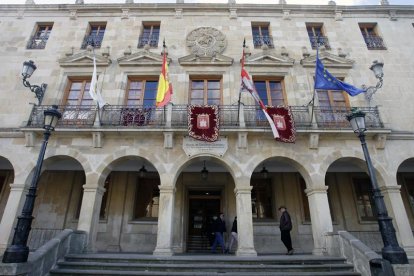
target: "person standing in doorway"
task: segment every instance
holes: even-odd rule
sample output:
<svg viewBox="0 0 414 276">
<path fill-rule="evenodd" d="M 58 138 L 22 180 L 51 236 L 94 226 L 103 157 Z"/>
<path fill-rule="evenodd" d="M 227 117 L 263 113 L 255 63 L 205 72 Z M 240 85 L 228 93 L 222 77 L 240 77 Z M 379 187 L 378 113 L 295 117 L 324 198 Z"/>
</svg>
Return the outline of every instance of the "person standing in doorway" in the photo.
<svg viewBox="0 0 414 276">
<path fill-rule="evenodd" d="M 237 229 L 237 215 L 234 219 L 231 231 L 231 235 L 229 245 L 227 249 L 226 248 L 226 253 L 227 253 L 231 252 L 232 246 L 234 242 L 234 241 L 238 242 Z"/>
<path fill-rule="evenodd" d="M 220 213 L 219 217 L 216 219 L 213 225 L 213 229 L 215 236 L 215 238 L 213 244 L 211 248 L 212 253 L 214 253 L 216 252 L 216 248 L 218 244 L 220 245 L 222 249 L 222 253 L 225 253 L 225 248 L 223 236 L 223 233 L 226 232 L 226 227 L 224 219 L 224 214 L 222 213 Z"/>
<path fill-rule="evenodd" d="M 278 210 L 279 210 L 281 216 L 280 217 L 280 223 L 281 239 L 283 243 L 286 247 L 287 249 L 287 255 L 291 255 L 294 253 L 294 249 L 292 247 L 292 243 L 291 239 L 290 232 L 292 229 L 292 223 L 291 218 L 285 206 L 280 206 Z"/>
</svg>

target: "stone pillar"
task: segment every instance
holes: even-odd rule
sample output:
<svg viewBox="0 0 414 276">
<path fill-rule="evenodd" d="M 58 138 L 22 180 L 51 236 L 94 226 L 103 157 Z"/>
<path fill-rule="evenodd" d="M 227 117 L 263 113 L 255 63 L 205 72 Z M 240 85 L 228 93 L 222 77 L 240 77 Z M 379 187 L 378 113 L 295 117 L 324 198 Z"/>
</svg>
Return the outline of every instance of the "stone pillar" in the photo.
<svg viewBox="0 0 414 276">
<path fill-rule="evenodd" d="M 78 224 L 78 229 L 87 232 L 88 236 L 87 251 L 91 252 L 95 252 L 95 245 L 98 227 L 100 210 L 103 196 L 105 189 L 97 185 L 97 183 L 88 183 L 82 186 L 84 187 L 82 202 Z"/>
<path fill-rule="evenodd" d="M 327 194 L 327 186 L 315 187 L 306 189 L 305 191 L 308 197 L 309 207 L 311 219 L 312 232 L 313 236 L 314 244 L 313 255 L 323 255 L 329 245 L 327 240 L 328 238 L 327 234 L 333 231 L 332 219 L 331 217 L 329 204 Z"/>
<path fill-rule="evenodd" d="M 395 181 L 395 185 L 391 186 L 382 186 L 380 189 L 381 193 L 384 197 L 385 202 L 389 216 L 393 218 L 392 222 L 395 229 L 399 244 L 406 252 L 407 256 L 413 258 L 414 256 L 414 239 L 407 214 L 401 195 L 400 191 L 400 187 Z"/>
<path fill-rule="evenodd" d="M 175 188 L 171 185 L 166 186 L 160 185 L 159 213 L 158 218 L 157 243 L 153 255 L 160 256 L 172 256 L 173 254 L 172 246 L 173 236 L 173 216 L 175 192 Z"/>
<path fill-rule="evenodd" d="M 236 252 L 236 256 L 257 256 L 257 253 L 254 247 L 253 226 L 252 212 L 251 205 L 251 191 L 252 187 L 248 184 L 251 182 L 247 178 L 245 185 L 238 185 L 241 183 L 236 183 L 235 193 L 236 197 L 236 204 L 238 231 L 238 248 Z"/>
<path fill-rule="evenodd" d="M 26 197 L 25 197 L 28 188 L 23 184 L 10 184 L 11 189 L 4 211 L 2 219 L 0 225 L 0 255 L 2 255 L 7 247 L 10 239 L 13 237 L 14 231 L 14 225 L 17 218 L 20 214 L 22 208 Z"/>
</svg>

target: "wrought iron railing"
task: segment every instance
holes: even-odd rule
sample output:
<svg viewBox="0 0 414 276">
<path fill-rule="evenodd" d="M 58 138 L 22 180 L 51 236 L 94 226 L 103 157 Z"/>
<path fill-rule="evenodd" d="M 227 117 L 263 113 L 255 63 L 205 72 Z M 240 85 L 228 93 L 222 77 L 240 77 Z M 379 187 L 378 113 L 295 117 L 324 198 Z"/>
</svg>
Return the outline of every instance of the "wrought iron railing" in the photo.
<svg viewBox="0 0 414 276">
<path fill-rule="evenodd" d="M 329 42 L 328 37 L 324 36 L 318 36 L 320 37 L 315 36 L 311 36 L 309 37 L 312 48 L 313 49 L 317 49 L 318 45 L 321 46 L 325 46 L 326 51 L 331 49 Z"/>
<path fill-rule="evenodd" d="M 138 44 L 137 48 L 142 48 L 146 45 L 148 44 L 149 46 L 153 48 L 157 48 L 158 46 L 159 39 L 159 35 L 157 34 L 155 35 L 142 35 L 139 37 Z"/>
<path fill-rule="evenodd" d="M 104 107 L 98 112 L 96 106 L 66 106 L 62 105 L 57 108 L 62 113 L 62 117 L 58 124 L 57 128 L 89 128 L 94 127 L 95 121 L 100 127 L 109 128 L 146 128 L 150 129 L 163 128 L 173 128 L 184 129 L 188 127 L 188 105 L 175 105 L 158 108 L 154 106 L 138 106 L 130 107 L 123 105 L 108 105 Z M 339 108 L 334 108 L 315 106 L 313 112 L 314 120 L 311 119 L 312 113 L 308 106 L 290 106 L 295 125 L 297 129 L 307 129 L 311 127 L 321 129 L 351 129 L 350 123 L 346 120 L 346 115 L 351 113 L 351 107 Z M 269 128 L 268 122 L 259 106 L 255 105 L 244 105 L 239 109 L 239 105 L 219 105 L 220 128 L 228 129 L 241 127 L 250 129 L 259 128 Z M 368 129 L 380 129 L 384 127 L 379 115 L 378 107 L 359 107 L 358 109 L 366 113 L 366 125 Z M 39 106 L 35 105 L 28 121 L 27 127 L 43 127 L 44 111 L 51 107 L 46 105 Z"/>
<path fill-rule="evenodd" d="M 95 48 L 100 48 L 103 40 L 103 35 L 98 35 L 92 34 L 94 35 L 87 34 L 89 35 L 85 35 L 85 36 L 82 43 L 81 48 L 82 49 L 86 49 L 87 46 L 90 45 L 94 47 Z"/>
<path fill-rule="evenodd" d="M 345 116 L 351 113 L 351 107 L 338 108 L 320 107 L 315 107 L 314 111 L 318 128 L 341 129 L 345 128 L 350 129 L 351 127 L 349 122 Z M 384 127 L 379 115 L 378 107 L 358 107 L 358 109 L 362 111 L 366 114 L 365 118 L 366 124 L 367 129 L 375 129 L 384 128 Z"/>
<path fill-rule="evenodd" d="M 270 36 L 253 36 L 253 40 L 254 46 L 255 48 L 259 48 L 263 46 L 263 45 L 267 45 L 270 48 L 274 48 L 273 37 L 269 35 Z"/>
<path fill-rule="evenodd" d="M 130 107 L 122 105 L 108 105 L 103 107 L 99 114 L 100 116 L 99 121 L 100 119 L 101 126 L 108 127 L 123 127 L 127 128 L 130 127 L 151 128 L 164 127 L 166 120 L 166 108 L 157 108 L 154 106 L 138 106 Z"/>
<path fill-rule="evenodd" d="M 30 38 L 27 45 L 27 49 L 44 49 L 48 40 L 49 36 L 39 36 L 35 35 Z"/>
<path fill-rule="evenodd" d="M 375 50 L 375 49 L 380 50 L 386 50 L 385 44 L 384 43 L 382 37 L 378 36 L 368 35 L 363 35 L 364 39 L 368 49 Z"/>
<path fill-rule="evenodd" d="M 79 128 L 92 127 L 94 124 L 96 113 L 96 106 L 91 106 L 75 105 L 77 106 L 69 105 L 61 105 L 57 107 L 60 113 L 61 111 L 62 117 L 58 123 L 57 127 Z M 44 111 L 52 107 L 53 106 L 44 105 L 38 106 L 34 105 L 30 118 L 28 122 L 28 126 L 33 127 L 43 127 L 44 121 Z"/>
</svg>

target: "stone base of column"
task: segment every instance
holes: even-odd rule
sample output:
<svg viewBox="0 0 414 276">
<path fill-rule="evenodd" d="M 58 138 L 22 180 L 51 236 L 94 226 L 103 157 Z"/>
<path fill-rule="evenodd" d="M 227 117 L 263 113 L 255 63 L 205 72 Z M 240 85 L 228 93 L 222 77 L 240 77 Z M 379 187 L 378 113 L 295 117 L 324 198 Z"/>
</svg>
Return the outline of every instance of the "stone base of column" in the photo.
<svg viewBox="0 0 414 276">
<path fill-rule="evenodd" d="M 238 249 L 236 252 L 236 256 L 247 257 L 253 257 L 257 256 L 257 252 L 253 249 Z"/>
<path fill-rule="evenodd" d="M 167 248 L 157 248 L 153 251 L 153 255 L 156 256 L 173 256 L 173 251 L 171 249 Z"/>
</svg>

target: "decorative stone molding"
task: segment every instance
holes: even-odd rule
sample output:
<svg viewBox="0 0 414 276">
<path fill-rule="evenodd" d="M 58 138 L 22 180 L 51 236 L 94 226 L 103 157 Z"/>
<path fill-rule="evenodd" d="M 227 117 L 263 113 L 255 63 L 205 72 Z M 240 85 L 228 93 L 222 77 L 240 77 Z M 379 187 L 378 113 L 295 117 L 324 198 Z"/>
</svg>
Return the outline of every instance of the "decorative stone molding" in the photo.
<svg viewBox="0 0 414 276">
<path fill-rule="evenodd" d="M 334 68 L 349 69 L 353 67 L 354 61 L 354 60 L 344 58 L 333 54 L 323 50 L 319 54 L 319 58 L 323 63 L 326 68 Z M 316 59 L 316 54 L 315 55 L 311 55 L 308 57 L 304 58 L 299 62 L 301 63 L 303 67 L 315 67 Z"/>
<path fill-rule="evenodd" d="M 28 147 L 34 147 L 35 141 L 35 133 L 31 131 L 32 132 L 25 132 L 25 146 Z"/>
<path fill-rule="evenodd" d="M 283 10 L 283 20 L 291 20 L 290 14 L 290 10 Z"/>
<path fill-rule="evenodd" d="M 311 133 L 309 136 L 309 148 L 312 149 L 318 149 L 319 139 L 319 134 L 317 133 Z"/>
<path fill-rule="evenodd" d="M 75 54 L 59 59 L 58 61 L 61 67 L 81 67 L 86 66 L 84 67 L 92 66 L 93 64 L 93 52 L 88 50 L 85 50 Z M 108 57 L 103 55 L 97 54 L 95 54 L 96 65 L 99 66 L 109 66 L 112 62 Z"/>
<path fill-rule="evenodd" d="M 36 4 L 34 0 L 26 0 L 25 3 L 26 5 L 35 4 Z"/>
<path fill-rule="evenodd" d="M 128 19 L 129 17 L 129 9 L 122 9 L 121 19 Z M 132 2 L 133 4 L 133 1 Z"/>
<path fill-rule="evenodd" d="M 332 0 L 328 2 L 328 5 L 332 6 L 336 6 L 336 2 Z"/>
<path fill-rule="evenodd" d="M 182 14 L 183 9 L 181 8 L 176 8 L 175 11 L 175 18 L 180 19 L 183 17 Z"/>
<path fill-rule="evenodd" d="M 186 66 L 210 66 L 208 65 L 215 66 L 231 66 L 233 63 L 233 59 L 229 57 L 219 54 L 214 55 L 216 56 L 199 56 L 192 54 L 187 56 L 179 58 L 178 60 L 180 65 Z"/>
<path fill-rule="evenodd" d="M 72 20 L 76 20 L 77 18 L 77 10 L 75 9 L 71 9 L 73 10 L 69 10 L 69 18 Z"/>
<path fill-rule="evenodd" d="M 164 148 L 167 149 L 172 149 L 174 145 L 173 136 L 173 132 L 164 132 Z"/>
<path fill-rule="evenodd" d="M 237 9 L 235 8 L 231 8 L 229 9 L 230 13 L 229 18 L 232 19 L 237 19 L 238 15 L 237 17 Z"/>
<path fill-rule="evenodd" d="M 322 186 L 320 187 L 306 188 L 304 191 L 308 197 L 314 194 L 326 194 L 328 189 L 328 186 Z"/>
<path fill-rule="evenodd" d="M 84 4 L 84 0 L 76 0 L 75 4 Z"/>
<path fill-rule="evenodd" d="M 245 65 L 250 66 L 258 66 L 262 67 L 266 66 L 277 67 L 292 67 L 294 64 L 295 60 L 292 58 L 288 57 L 287 53 L 283 54 L 283 50 L 282 49 L 282 54 L 277 54 L 275 51 L 271 50 L 263 50 L 262 52 L 255 54 L 251 55 L 245 59 Z"/>
<path fill-rule="evenodd" d="M 397 21 L 397 12 L 394 10 L 390 10 L 389 13 L 389 19 L 392 21 Z"/>
<path fill-rule="evenodd" d="M 338 21 L 342 21 L 343 19 L 342 14 L 342 10 L 336 10 L 335 13 L 335 20 Z"/>
<path fill-rule="evenodd" d="M 117 59 L 119 66 L 161 66 L 163 61 L 163 59 L 162 55 L 153 53 L 148 50 L 143 50 L 132 54 L 129 45 L 129 51 L 127 50 L 124 51 L 124 56 L 120 58 Z M 172 62 L 170 58 L 167 59 L 168 63 Z"/>
<path fill-rule="evenodd" d="M 96 148 L 102 148 L 103 144 L 103 133 L 101 132 L 93 132 L 92 135 L 93 147 Z"/>
<path fill-rule="evenodd" d="M 385 146 L 387 139 L 387 134 L 378 134 L 376 135 L 375 136 L 375 148 L 378 149 L 384 149 L 385 147 Z"/>
<path fill-rule="evenodd" d="M 240 149 L 246 149 L 247 147 L 247 139 L 248 133 L 246 132 L 238 132 L 237 148 L 238 147 Z"/>
</svg>

